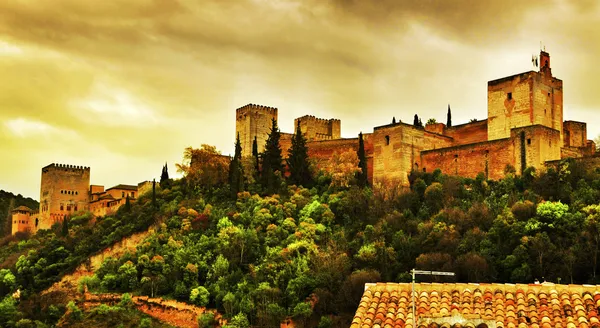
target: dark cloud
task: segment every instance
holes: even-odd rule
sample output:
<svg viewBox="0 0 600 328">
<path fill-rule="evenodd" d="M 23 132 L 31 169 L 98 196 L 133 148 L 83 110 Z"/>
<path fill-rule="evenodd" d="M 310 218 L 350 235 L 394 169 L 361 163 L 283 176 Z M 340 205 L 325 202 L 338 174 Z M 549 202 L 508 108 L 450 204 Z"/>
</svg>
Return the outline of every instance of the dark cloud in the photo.
<svg viewBox="0 0 600 328">
<path fill-rule="evenodd" d="M 234 109 L 250 102 L 279 107 L 280 127 L 291 132 L 294 118 L 306 114 L 342 119 L 342 135 L 352 136 L 389 122 L 392 116 L 409 122 L 414 114 L 444 120 L 448 102 L 453 108 L 453 119 L 458 123 L 474 118 L 486 118 L 486 81 L 532 69 L 530 59 L 542 40 L 551 53 L 554 74 L 565 81 L 565 118 L 593 122 L 599 120 L 600 106 L 596 85 L 600 70 L 595 56 L 600 50 L 597 28 L 600 24 L 600 8 L 597 1 L 442 1 L 244 0 L 236 1 L 133 0 L 113 1 L 0 1 L 0 128 L 2 188 L 37 197 L 39 169 L 48 163 L 71 161 L 75 164 L 92 166 L 93 184 L 134 183 L 157 176 L 161 163 L 180 161 L 183 148 L 208 143 L 228 153 L 233 149 Z M 590 139 L 600 133 L 600 129 L 591 124 L 587 127 Z M 22 152 L 32 159 L 16 167 Z"/>
</svg>

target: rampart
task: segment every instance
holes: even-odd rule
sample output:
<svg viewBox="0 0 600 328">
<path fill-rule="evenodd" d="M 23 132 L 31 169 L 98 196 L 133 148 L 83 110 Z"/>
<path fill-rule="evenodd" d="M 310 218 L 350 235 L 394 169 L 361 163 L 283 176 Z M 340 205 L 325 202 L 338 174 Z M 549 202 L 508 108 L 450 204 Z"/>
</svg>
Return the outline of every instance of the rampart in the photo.
<svg viewBox="0 0 600 328">
<path fill-rule="evenodd" d="M 339 139 L 341 136 L 341 121 L 338 119 L 324 119 L 309 115 L 294 119 L 295 134 L 299 123 L 302 132 L 309 141 L 318 140 L 326 140 Z"/>
</svg>

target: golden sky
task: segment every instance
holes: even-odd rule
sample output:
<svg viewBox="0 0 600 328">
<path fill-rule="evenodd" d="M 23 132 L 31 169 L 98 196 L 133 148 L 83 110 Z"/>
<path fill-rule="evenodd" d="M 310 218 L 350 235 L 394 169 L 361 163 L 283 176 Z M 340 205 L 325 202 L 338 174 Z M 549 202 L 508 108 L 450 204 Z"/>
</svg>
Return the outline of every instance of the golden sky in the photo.
<svg viewBox="0 0 600 328">
<path fill-rule="evenodd" d="M 39 199 L 40 168 L 53 162 L 91 166 L 91 183 L 109 187 L 119 183 L 133 184 L 158 177 L 166 160 L 172 176 L 185 147 L 211 143 L 227 154 L 234 149 L 235 109 L 251 102 L 279 108 L 280 128 L 285 132 L 293 132 L 293 119 L 306 114 L 342 120 L 342 136 L 351 137 L 392 121 L 392 116 L 410 123 L 415 112 L 425 121 L 431 117 L 444 122 L 448 104 L 452 107 L 454 125 L 487 117 L 487 81 L 531 70 L 531 55 L 539 53 L 540 40 L 550 54 L 553 74 L 564 81 L 564 119 L 588 122 L 588 139 L 600 135 L 600 2 L 596 0 L 559 1 L 545 0 L 461 1 L 335 0 L 119 0 L 97 1 L 65 0 L 1 0 L 0 9 L 0 188 Z"/>
</svg>

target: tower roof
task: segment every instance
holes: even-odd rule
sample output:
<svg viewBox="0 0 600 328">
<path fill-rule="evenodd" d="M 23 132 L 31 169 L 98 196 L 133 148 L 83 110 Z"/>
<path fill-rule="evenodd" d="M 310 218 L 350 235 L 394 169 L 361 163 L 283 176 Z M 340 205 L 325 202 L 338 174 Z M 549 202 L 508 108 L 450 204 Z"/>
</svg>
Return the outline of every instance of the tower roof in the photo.
<svg viewBox="0 0 600 328">
<path fill-rule="evenodd" d="M 20 206 L 16 208 L 11 211 L 12 212 L 21 211 L 25 211 L 30 213 L 34 211 L 32 210 L 26 206 Z"/>
</svg>

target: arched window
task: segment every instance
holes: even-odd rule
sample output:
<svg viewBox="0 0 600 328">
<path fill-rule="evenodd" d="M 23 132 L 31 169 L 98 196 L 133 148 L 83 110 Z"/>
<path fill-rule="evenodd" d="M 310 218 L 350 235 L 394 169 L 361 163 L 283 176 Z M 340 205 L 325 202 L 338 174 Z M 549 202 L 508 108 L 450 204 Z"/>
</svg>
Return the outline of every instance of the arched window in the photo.
<svg viewBox="0 0 600 328">
<path fill-rule="evenodd" d="M 385 136 L 386 145 L 389 145 L 390 143 L 390 138 L 388 134 L 387 136 Z"/>
</svg>

